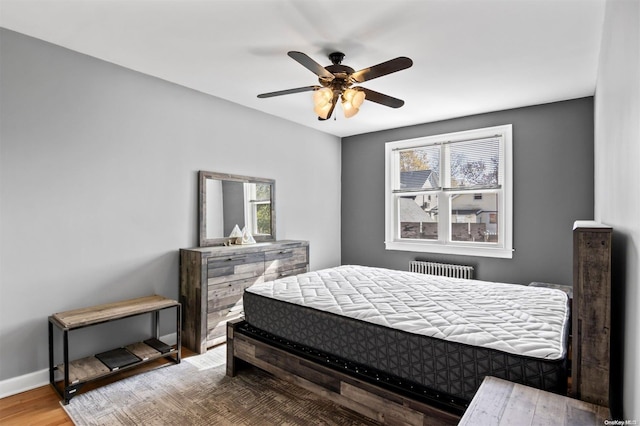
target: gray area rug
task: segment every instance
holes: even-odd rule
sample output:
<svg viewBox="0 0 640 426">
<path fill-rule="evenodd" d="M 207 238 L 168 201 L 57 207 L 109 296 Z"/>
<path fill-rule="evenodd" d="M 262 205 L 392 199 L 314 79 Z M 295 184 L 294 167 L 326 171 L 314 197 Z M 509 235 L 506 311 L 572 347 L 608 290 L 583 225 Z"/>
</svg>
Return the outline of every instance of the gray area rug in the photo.
<svg viewBox="0 0 640 426">
<path fill-rule="evenodd" d="M 226 377 L 226 346 L 222 345 L 203 354 L 183 359 L 181 364 L 163 367 L 123 379 L 76 396 L 64 408 L 76 425 L 293 425 L 373 425 L 377 423 L 323 399 L 299 387 L 276 378 L 263 371 L 253 368 L 244 369 L 234 378 Z"/>
</svg>

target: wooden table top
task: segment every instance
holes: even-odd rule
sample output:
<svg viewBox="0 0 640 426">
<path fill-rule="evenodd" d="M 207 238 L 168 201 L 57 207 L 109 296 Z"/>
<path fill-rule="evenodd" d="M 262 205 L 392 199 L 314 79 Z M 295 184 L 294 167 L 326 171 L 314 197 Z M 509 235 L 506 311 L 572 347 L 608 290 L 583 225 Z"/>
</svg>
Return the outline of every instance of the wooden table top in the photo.
<svg viewBox="0 0 640 426">
<path fill-rule="evenodd" d="M 583 426 L 594 425 L 602 426 L 605 419 L 610 419 L 610 413 L 608 408 L 522 385 L 493 377 L 487 376 L 461 419 L 459 425 L 475 426 L 480 425 L 486 426 L 527 425 L 552 425 Z"/>
<path fill-rule="evenodd" d="M 49 319 L 60 325 L 62 328 L 71 329 L 113 320 L 179 305 L 177 301 L 157 295 L 148 296 L 111 303 L 99 305 L 52 314 Z"/>
</svg>

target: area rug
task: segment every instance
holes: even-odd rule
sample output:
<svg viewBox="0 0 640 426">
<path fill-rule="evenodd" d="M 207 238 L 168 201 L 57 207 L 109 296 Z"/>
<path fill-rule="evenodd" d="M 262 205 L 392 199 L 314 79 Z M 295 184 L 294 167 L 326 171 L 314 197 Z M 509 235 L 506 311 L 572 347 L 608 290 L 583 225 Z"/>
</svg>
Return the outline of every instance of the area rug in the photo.
<svg viewBox="0 0 640 426">
<path fill-rule="evenodd" d="M 79 426 L 92 425 L 270 425 L 373 425 L 377 423 L 319 397 L 297 386 L 276 378 L 256 368 L 244 369 L 234 378 L 226 377 L 226 347 L 222 345 L 203 354 L 186 358 L 178 365 L 170 365 L 126 378 L 81 394 L 75 397 L 64 407 L 74 423 Z"/>
</svg>

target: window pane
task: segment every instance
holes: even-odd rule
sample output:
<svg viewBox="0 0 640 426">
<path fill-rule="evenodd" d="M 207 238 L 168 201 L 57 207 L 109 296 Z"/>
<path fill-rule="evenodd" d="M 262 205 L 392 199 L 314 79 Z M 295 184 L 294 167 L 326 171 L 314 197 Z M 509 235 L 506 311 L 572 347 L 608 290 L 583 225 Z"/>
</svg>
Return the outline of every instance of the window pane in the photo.
<svg viewBox="0 0 640 426">
<path fill-rule="evenodd" d="M 400 238 L 415 239 L 438 240 L 438 199 L 436 194 L 420 194 L 420 195 L 404 196 L 398 197 L 398 204 L 400 223 Z"/>
<path fill-rule="evenodd" d="M 271 204 L 256 204 L 257 229 L 257 234 L 271 234 Z"/>
<path fill-rule="evenodd" d="M 485 193 L 479 194 L 470 193 L 466 194 L 450 195 L 451 215 L 451 235 L 452 241 L 464 241 L 498 243 L 498 222 L 499 218 L 498 205 L 498 194 L 494 193 Z"/>
<path fill-rule="evenodd" d="M 399 152 L 400 188 L 406 190 L 436 188 L 440 187 L 439 180 L 439 170 L 440 146 L 428 146 L 405 150 Z"/>
<path fill-rule="evenodd" d="M 500 147 L 500 143 L 499 139 L 485 139 L 472 141 L 451 143 L 449 146 L 451 163 L 450 168 L 451 188 L 481 186 L 497 186 L 500 182 L 499 175 Z"/>
<path fill-rule="evenodd" d="M 256 201 L 270 201 L 271 197 L 270 191 L 271 185 L 269 184 L 257 183 L 255 184 L 256 192 Z"/>
</svg>

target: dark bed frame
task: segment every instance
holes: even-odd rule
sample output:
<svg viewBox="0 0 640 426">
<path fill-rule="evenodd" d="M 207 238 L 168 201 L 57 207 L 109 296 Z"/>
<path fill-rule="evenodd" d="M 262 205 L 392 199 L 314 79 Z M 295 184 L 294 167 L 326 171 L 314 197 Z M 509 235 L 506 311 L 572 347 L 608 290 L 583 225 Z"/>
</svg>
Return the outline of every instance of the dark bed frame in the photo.
<svg viewBox="0 0 640 426">
<path fill-rule="evenodd" d="M 254 328 L 242 320 L 227 322 L 227 375 L 233 377 L 242 364 L 250 364 L 352 410 L 384 424 L 398 424 L 427 425 L 431 424 L 456 425 L 465 407 L 460 401 L 444 399 L 439 395 L 413 386 L 406 386 L 399 379 L 369 370 L 364 374 L 361 367 L 338 358 L 278 338 Z"/>
</svg>

